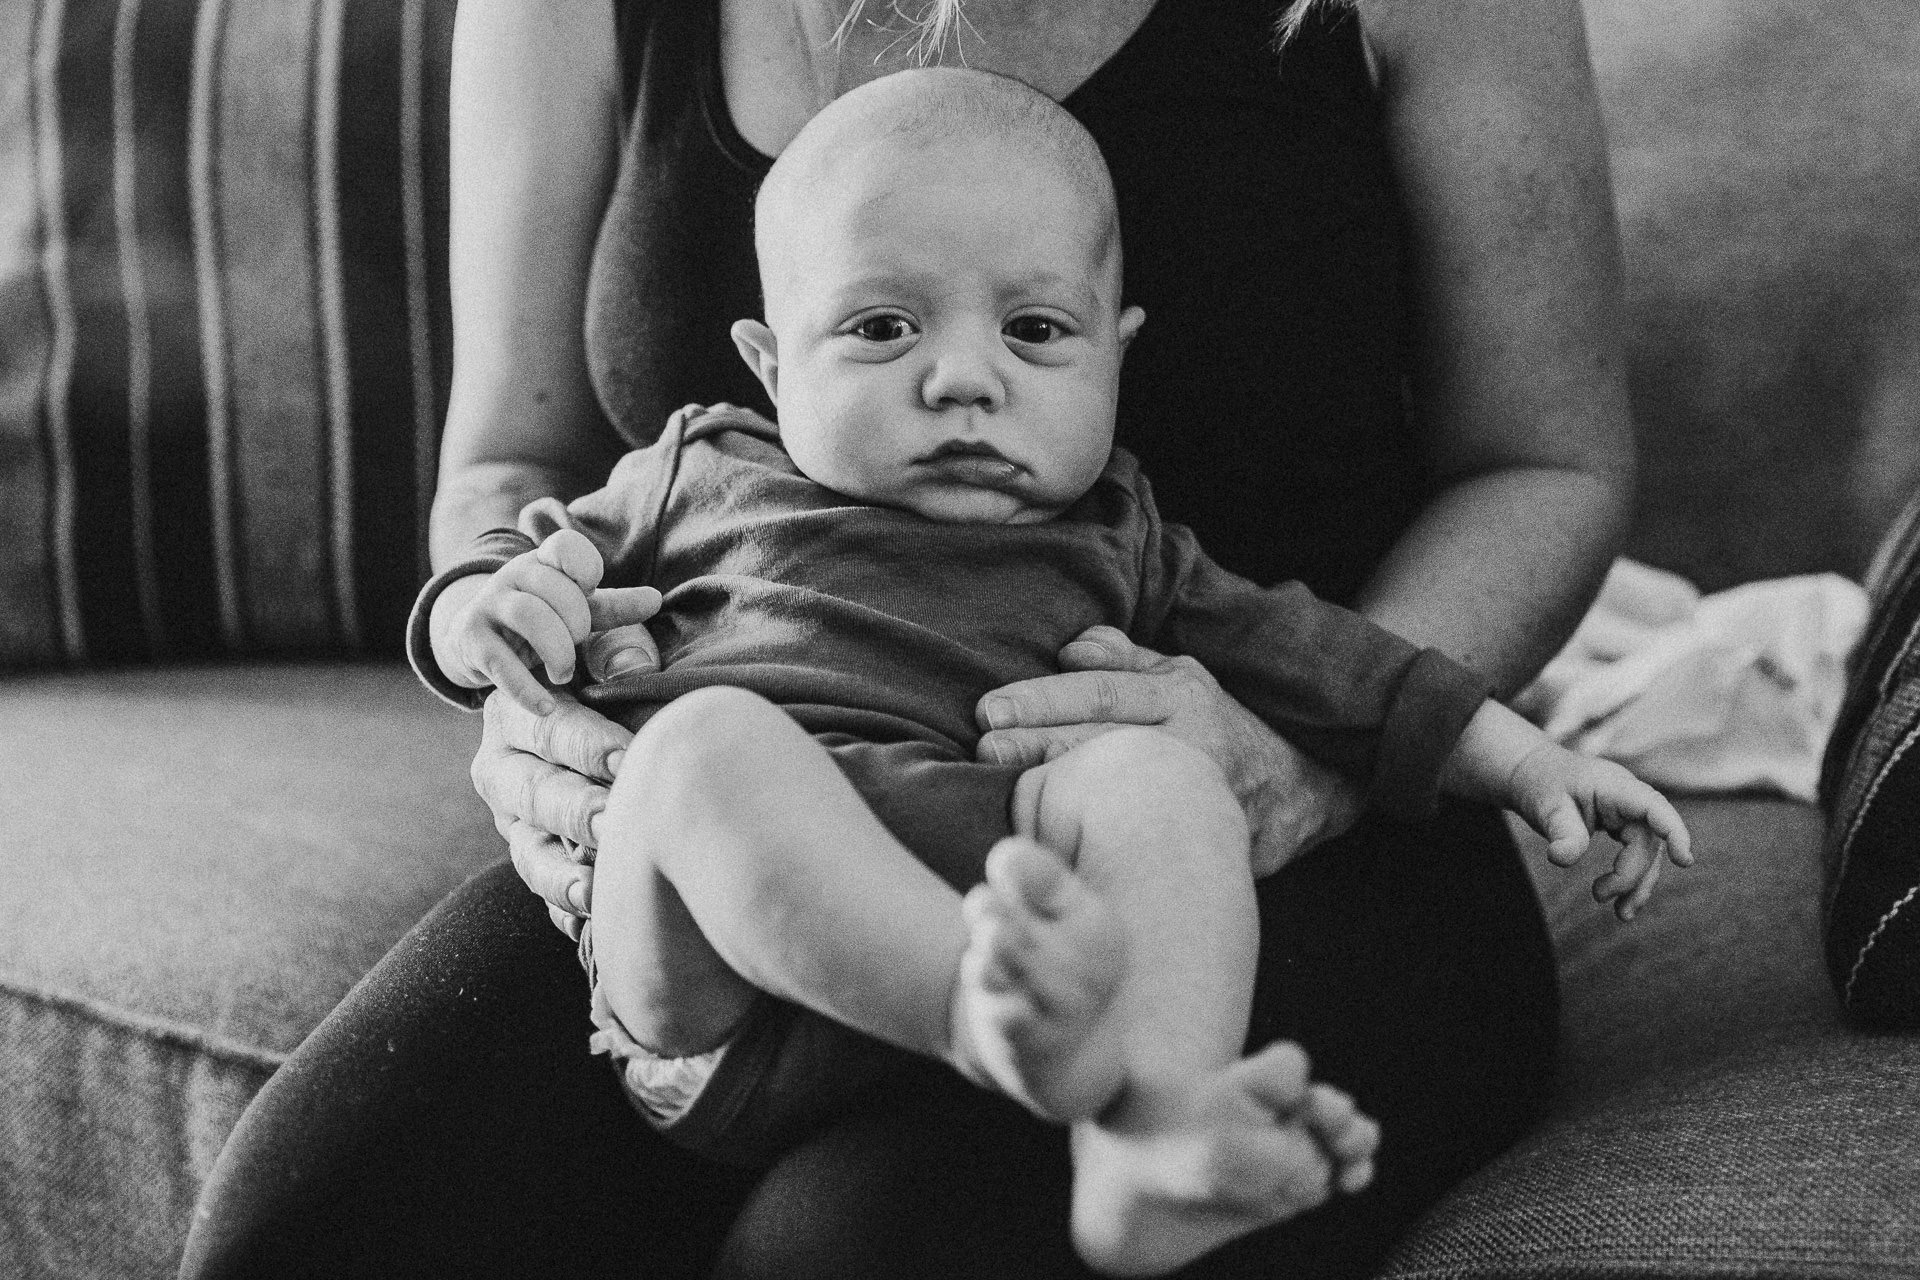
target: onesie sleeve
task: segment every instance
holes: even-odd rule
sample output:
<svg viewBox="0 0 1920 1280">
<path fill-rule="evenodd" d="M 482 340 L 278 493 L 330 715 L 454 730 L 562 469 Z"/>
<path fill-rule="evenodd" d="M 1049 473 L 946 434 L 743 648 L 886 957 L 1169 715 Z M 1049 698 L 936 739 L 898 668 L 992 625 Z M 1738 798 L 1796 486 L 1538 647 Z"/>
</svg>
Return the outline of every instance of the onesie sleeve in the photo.
<svg viewBox="0 0 1920 1280">
<path fill-rule="evenodd" d="M 460 559 L 434 575 L 422 589 L 409 614 L 406 633 L 406 653 L 415 673 L 430 691 L 459 710 L 480 710 L 488 690 L 464 688 L 448 679 L 438 666 L 432 650 L 429 629 L 431 610 L 437 598 L 455 581 L 466 576 L 495 572 L 514 557 L 536 546 L 533 540 L 515 529 L 498 528 L 487 531 L 474 541 Z"/>
<path fill-rule="evenodd" d="M 406 653 L 414 671 L 430 691 L 460 710 L 480 710 L 490 690 L 465 688 L 450 681 L 439 668 L 432 652 L 429 625 L 433 604 L 454 580 L 474 574 L 495 572 L 513 558 L 533 549 L 557 528 L 571 527 L 588 536 L 600 551 L 605 565 L 602 586 L 643 585 L 653 566 L 658 515 L 679 456 L 685 422 L 693 407 L 675 414 L 657 443 L 624 455 L 603 487 L 563 505 L 555 498 L 539 498 L 521 510 L 518 529 L 491 529 L 476 539 L 458 561 L 435 574 L 422 589 L 410 613 L 406 633 Z"/>
<path fill-rule="evenodd" d="M 1349 610 L 1322 600 L 1297 581 L 1264 589 L 1210 561 L 1185 527 L 1168 523 L 1159 527 L 1157 556 L 1165 610 L 1153 635 L 1154 646 L 1198 659 L 1231 695 L 1296 747 L 1363 786 L 1370 806 L 1395 817 L 1414 818 L 1430 813 L 1436 801 L 1442 769 L 1466 724 L 1491 693 L 1489 682 L 1434 649 L 1422 649 Z"/>
</svg>

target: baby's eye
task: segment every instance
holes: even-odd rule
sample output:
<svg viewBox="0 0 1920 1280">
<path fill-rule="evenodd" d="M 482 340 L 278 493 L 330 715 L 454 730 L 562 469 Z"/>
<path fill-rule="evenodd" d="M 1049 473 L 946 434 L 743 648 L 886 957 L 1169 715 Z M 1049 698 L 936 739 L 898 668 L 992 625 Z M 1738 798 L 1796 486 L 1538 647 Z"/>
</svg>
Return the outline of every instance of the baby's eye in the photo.
<svg viewBox="0 0 1920 1280">
<path fill-rule="evenodd" d="M 876 343 L 890 343 L 906 338 L 914 332 L 913 324 L 903 315 L 883 314 L 865 318 L 853 327 L 851 332 L 865 341 Z"/>
<path fill-rule="evenodd" d="M 1066 328 L 1057 321 L 1041 315 L 1018 316 L 1008 322 L 1004 328 L 1005 335 L 1017 342 L 1033 345 L 1043 345 L 1057 340 L 1066 335 Z"/>
</svg>

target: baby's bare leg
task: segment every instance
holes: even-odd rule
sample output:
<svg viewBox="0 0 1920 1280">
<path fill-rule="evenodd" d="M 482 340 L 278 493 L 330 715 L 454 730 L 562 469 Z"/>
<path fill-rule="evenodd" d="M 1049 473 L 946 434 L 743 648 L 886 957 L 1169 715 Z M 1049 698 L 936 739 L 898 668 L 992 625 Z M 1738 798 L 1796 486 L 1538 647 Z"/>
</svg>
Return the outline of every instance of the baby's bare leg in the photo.
<svg viewBox="0 0 1920 1280">
<path fill-rule="evenodd" d="M 1351 1190 L 1364 1182 L 1377 1132 L 1337 1090 L 1308 1083 L 1305 1056 L 1287 1044 L 1241 1059 L 1259 944 L 1244 817 L 1216 768 L 1202 754 L 1155 730 L 1117 730 L 1086 744 L 1023 778 L 1015 806 L 1016 829 L 1039 844 L 996 850 L 997 873 L 970 897 L 975 939 L 962 967 L 961 1007 L 976 996 L 1006 1003 L 1003 991 L 983 991 L 970 974 L 1015 969 L 1036 986 L 1059 986 L 1059 976 L 1044 973 L 1051 937 L 1078 910 L 1105 910 L 1118 922 L 1130 957 L 1112 992 L 1106 1024 L 1082 1033 L 1088 1045 L 1107 1044 L 1120 1060 L 1117 1096 L 1099 1115 L 1074 1124 L 1074 1239 L 1092 1265 L 1118 1274 L 1166 1272 L 1236 1236 L 1313 1208 L 1337 1181 Z M 1060 1070 L 1060 1046 L 1022 1051 L 1035 1038 L 1016 1013 L 1000 1019 L 1011 1046 L 1002 1057 L 1036 1061 L 1043 1073 Z M 1046 848 L 1067 851 L 1075 862 L 1066 889 L 1053 884 Z M 1011 964 L 978 956 L 981 950 L 1018 952 Z M 1086 948 L 1067 947 L 1059 956 L 1086 955 Z M 1037 898 L 1065 905 L 1038 911 Z M 990 1021 L 975 1038 L 992 1040 Z"/>
<path fill-rule="evenodd" d="M 596 961 L 605 997 L 629 1032 L 646 1047 L 670 1056 L 699 1052 L 722 1041 L 760 989 L 912 1050 L 946 1058 L 952 984 L 966 936 L 958 896 L 889 834 L 816 740 L 770 702 L 741 689 L 710 688 L 684 695 L 662 710 L 635 736 L 600 820 L 592 912 Z"/>
</svg>

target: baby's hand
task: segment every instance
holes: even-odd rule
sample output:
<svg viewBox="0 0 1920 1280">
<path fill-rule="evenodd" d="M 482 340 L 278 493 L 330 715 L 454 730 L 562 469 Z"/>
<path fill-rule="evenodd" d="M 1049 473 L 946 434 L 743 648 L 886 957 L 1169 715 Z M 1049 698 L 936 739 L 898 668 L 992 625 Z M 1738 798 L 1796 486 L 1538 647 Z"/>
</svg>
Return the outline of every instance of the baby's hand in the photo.
<svg viewBox="0 0 1920 1280">
<path fill-rule="evenodd" d="M 521 554 L 490 575 L 474 579 L 480 586 L 468 589 L 444 627 L 433 628 L 433 652 L 442 672 L 453 682 L 469 688 L 497 687 L 526 709 L 543 716 L 555 707 L 551 694 L 531 672 L 530 665 L 538 661 L 554 684 L 565 684 L 574 675 L 576 646 L 586 640 L 593 626 L 589 595 L 603 574 L 603 560 L 591 541 L 574 529 L 558 529 L 532 551 Z"/>
<path fill-rule="evenodd" d="M 1513 806 L 1530 825 L 1549 841 L 1548 858 L 1558 866 L 1571 867 L 1585 855 L 1594 832 L 1604 830 L 1622 844 L 1611 872 L 1596 879 L 1592 892 L 1598 903 L 1612 902 L 1620 919 L 1629 921 L 1648 900 L 1660 875 L 1660 844 L 1677 867 L 1693 865 L 1689 833 L 1674 807 L 1664 796 L 1617 763 L 1582 756 L 1549 742 L 1532 749 L 1515 769 L 1511 781 Z"/>
</svg>

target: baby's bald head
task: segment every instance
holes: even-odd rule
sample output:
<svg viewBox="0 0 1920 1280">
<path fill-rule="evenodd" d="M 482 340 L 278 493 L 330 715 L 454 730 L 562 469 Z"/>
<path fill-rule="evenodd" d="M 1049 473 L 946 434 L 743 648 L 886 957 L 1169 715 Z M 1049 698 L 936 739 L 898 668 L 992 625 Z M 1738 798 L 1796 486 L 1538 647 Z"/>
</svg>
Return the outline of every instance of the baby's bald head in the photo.
<svg viewBox="0 0 1920 1280">
<path fill-rule="evenodd" d="M 812 118 L 780 155 L 759 190 L 755 211 L 755 244 L 770 323 L 790 280 L 790 268 L 811 256 L 821 227 L 812 215 L 836 201 L 870 202 L 893 175 L 910 175 L 911 163 L 967 165 L 989 182 L 1019 183 L 1038 165 L 1068 185 L 1072 216 L 1084 222 L 1089 253 L 1114 307 L 1118 306 L 1120 243 L 1113 185 L 1099 148 L 1083 126 L 1055 102 L 1020 81 L 996 74 L 961 68 L 923 68 L 888 75 L 841 96 Z"/>
<path fill-rule="evenodd" d="M 1091 488 L 1112 452 L 1121 358 L 1144 315 L 1120 304 L 1120 250 L 1113 190 L 1098 148 L 1080 125 L 1050 100 L 1014 80 L 967 70 L 925 69 L 885 77 L 837 99 L 808 124 L 777 160 L 757 199 L 756 233 L 766 318 L 737 320 L 733 340 L 777 407 L 782 444 L 801 474 L 845 496 L 942 520 L 1015 524 L 1054 517 Z"/>
</svg>

